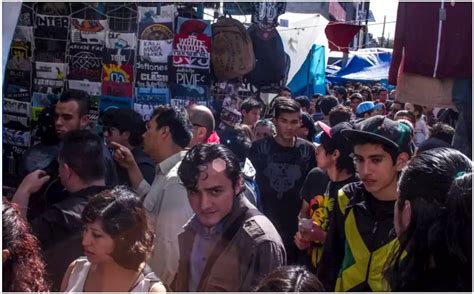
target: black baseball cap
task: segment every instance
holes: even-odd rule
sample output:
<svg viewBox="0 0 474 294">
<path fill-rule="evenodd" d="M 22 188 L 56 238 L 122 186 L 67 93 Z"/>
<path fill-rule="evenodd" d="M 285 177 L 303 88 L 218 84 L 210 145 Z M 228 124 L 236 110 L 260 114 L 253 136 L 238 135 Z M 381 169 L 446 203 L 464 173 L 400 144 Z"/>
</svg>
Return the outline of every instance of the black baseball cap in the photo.
<svg viewBox="0 0 474 294">
<path fill-rule="evenodd" d="M 323 131 L 320 136 L 319 143 L 325 146 L 330 146 L 335 149 L 338 149 L 341 153 L 345 153 L 347 154 L 352 152 L 352 144 L 348 140 L 342 133 L 342 131 L 347 130 L 352 130 L 353 126 L 348 122 L 341 122 L 333 126 L 332 128 L 320 121 L 316 122 Z"/>
<path fill-rule="evenodd" d="M 350 141 L 353 141 L 357 139 L 365 138 L 379 142 L 384 145 L 395 149 L 399 153 L 406 152 L 411 155 L 414 153 L 413 136 L 410 127 L 405 124 L 398 121 L 394 121 L 382 115 L 378 115 L 363 120 L 355 124 L 354 129 L 348 129 L 342 130 L 342 134 Z"/>
</svg>

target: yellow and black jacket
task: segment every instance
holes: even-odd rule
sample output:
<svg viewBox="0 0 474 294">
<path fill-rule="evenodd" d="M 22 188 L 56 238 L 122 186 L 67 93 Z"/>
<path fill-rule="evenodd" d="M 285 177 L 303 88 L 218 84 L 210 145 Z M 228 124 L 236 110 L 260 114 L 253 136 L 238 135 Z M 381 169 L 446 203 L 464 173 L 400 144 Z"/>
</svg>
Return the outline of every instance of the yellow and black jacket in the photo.
<svg viewBox="0 0 474 294">
<path fill-rule="evenodd" d="M 393 228 L 393 212 L 395 201 L 380 201 L 365 190 L 362 182 L 357 182 L 344 186 L 339 192 L 331 218 L 328 234 L 318 269 L 318 276 L 323 283 L 327 291 L 388 291 L 387 286 L 383 278 L 383 274 L 388 256 L 397 241 Z"/>
</svg>

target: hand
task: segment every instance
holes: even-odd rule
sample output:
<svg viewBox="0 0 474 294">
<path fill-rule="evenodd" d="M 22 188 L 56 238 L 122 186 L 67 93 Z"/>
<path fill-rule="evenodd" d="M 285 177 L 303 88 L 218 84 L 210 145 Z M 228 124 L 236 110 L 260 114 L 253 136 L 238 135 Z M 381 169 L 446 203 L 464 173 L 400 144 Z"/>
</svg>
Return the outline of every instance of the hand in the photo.
<svg viewBox="0 0 474 294">
<path fill-rule="evenodd" d="M 294 242 L 298 249 L 300 250 L 304 250 L 308 249 L 311 245 L 311 242 L 305 239 L 304 238 L 301 234 L 300 232 L 297 232 L 294 237 Z"/>
<path fill-rule="evenodd" d="M 129 169 L 133 167 L 136 163 L 132 154 L 130 150 L 126 147 L 115 142 L 110 142 L 113 146 L 114 152 L 114 158 L 117 163 L 122 167 L 128 170 Z"/>
<path fill-rule="evenodd" d="M 27 175 L 22 181 L 18 189 L 30 194 L 34 193 L 40 190 L 43 185 L 50 179 L 50 177 L 45 171 L 41 170 L 36 170 Z"/>
<path fill-rule="evenodd" d="M 302 237 L 306 240 L 310 242 L 319 242 L 324 243 L 326 238 L 326 233 L 320 226 L 313 222 L 313 225 L 311 229 L 309 230 L 304 230 L 302 233 Z"/>
</svg>

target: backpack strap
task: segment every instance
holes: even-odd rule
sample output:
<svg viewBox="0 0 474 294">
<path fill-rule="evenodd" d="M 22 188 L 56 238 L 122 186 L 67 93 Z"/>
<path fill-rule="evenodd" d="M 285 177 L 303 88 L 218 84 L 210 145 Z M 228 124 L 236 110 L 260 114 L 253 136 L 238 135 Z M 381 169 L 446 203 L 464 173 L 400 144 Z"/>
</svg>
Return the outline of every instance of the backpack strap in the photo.
<svg viewBox="0 0 474 294">
<path fill-rule="evenodd" d="M 201 275 L 201 278 L 197 290 L 198 292 L 202 287 L 205 279 L 209 274 L 211 270 L 218 258 L 223 252 L 227 247 L 237 232 L 242 226 L 246 219 L 250 218 L 257 215 L 261 214 L 257 209 L 245 207 L 241 211 L 237 218 L 232 222 L 223 234 L 221 239 L 217 243 L 214 248 L 209 258 Z"/>
</svg>

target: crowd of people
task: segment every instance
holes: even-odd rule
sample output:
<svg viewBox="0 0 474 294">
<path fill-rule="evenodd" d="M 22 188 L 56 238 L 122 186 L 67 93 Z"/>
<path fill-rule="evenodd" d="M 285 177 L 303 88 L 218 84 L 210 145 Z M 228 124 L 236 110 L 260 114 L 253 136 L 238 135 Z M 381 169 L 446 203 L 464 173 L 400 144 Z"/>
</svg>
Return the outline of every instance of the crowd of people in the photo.
<svg viewBox="0 0 474 294">
<path fill-rule="evenodd" d="M 460 152 L 453 143 L 456 113 L 449 109 L 439 109 L 396 101 L 396 90 L 389 91 L 378 84 L 371 86 L 349 83 L 328 88 L 329 95 L 293 96 L 290 89 L 284 88 L 267 106 L 254 98 L 245 99 L 240 106 L 242 121 L 236 124 L 227 122 L 205 106 L 194 104 L 182 109 L 167 105 L 158 106 L 147 123 L 132 109 L 112 109 L 101 115 L 102 132 L 89 128 L 89 97 L 84 91 L 66 90 L 53 108 L 54 128 L 45 140 L 31 148 L 24 160 L 37 163 L 22 180 L 11 200 L 3 197 L 2 229 L 3 291 L 111 291 L 115 292 L 224 291 L 472 291 L 472 241 L 472 156 Z M 32 161 L 35 152 L 46 148 L 52 153 L 49 161 Z"/>
</svg>

